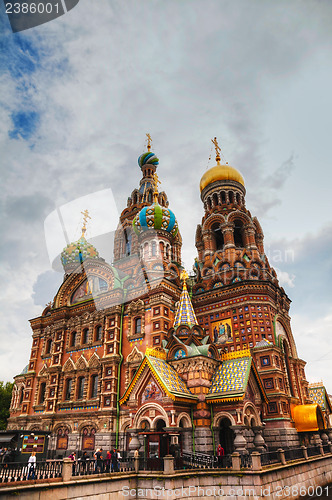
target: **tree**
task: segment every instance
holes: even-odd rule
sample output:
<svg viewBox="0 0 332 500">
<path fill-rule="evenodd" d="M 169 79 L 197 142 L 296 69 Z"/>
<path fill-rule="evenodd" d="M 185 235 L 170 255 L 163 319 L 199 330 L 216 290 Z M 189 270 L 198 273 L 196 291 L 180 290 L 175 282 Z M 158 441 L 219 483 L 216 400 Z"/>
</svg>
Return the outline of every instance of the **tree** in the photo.
<svg viewBox="0 0 332 500">
<path fill-rule="evenodd" d="M 8 382 L 4 383 L 3 381 L 0 381 L 0 430 L 5 430 L 7 426 L 7 421 L 9 417 L 9 410 L 12 394 L 13 387 L 14 383 Z"/>
</svg>

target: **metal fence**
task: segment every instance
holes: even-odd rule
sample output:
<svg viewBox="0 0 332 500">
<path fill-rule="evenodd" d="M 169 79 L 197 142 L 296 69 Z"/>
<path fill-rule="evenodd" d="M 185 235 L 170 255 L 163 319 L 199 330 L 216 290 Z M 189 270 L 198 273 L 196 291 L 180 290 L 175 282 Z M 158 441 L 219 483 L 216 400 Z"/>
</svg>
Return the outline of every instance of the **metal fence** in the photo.
<svg viewBox="0 0 332 500">
<path fill-rule="evenodd" d="M 56 460 L 52 461 L 44 461 L 38 462 L 34 465 L 23 463 L 4 463 L 0 464 L 0 482 L 4 483 L 18 481 L 23 481 L 37 479 L 45 479 L 61 477 L 62 473 L 62 460 Z"/>
<path fill-rule="evenodd" d="M 320 450 L 318 446 L 308 446 L 307 449 L 308 457 L 315 456 L 320 454 Z"/>
<path fill-rule="evenodd" d="M 303 449 L 301 448 L 289 448 L 284 450 L 284 453 L 286 461 L 290 461 L 294 460 L 303 459 L 304 457 Z"/>
<path fill-rule="evenodd" d="M 272 451 L 264 452 L 261 455 L 261 463 L 264 467 L 264 465 L 268 465 L 280 462 L 279 455 L 276 449 Z"/>
</svg>

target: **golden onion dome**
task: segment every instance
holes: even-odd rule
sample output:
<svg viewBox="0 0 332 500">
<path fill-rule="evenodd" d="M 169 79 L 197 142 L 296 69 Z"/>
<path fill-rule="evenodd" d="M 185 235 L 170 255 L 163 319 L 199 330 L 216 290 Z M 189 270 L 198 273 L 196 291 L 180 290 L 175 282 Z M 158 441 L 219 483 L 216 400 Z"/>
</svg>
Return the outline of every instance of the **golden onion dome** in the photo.
<svg viewBox="0 0 332 500">
<path fill-rule="evenodd" d="M 227 164 L 221 164 L 217 160 L 217 165 L 211 168 L 204 173 L 201 179 L 200 184 L 200 191 L 202 192 L 205 187 L 212 183 L 216 181 L 225 181 L 229 180 L 231 181 L 235 181 L 239 183 L 243 186 L 245 186 L 244 179 L 240 172 L 236 169 Z"/>
</svg>

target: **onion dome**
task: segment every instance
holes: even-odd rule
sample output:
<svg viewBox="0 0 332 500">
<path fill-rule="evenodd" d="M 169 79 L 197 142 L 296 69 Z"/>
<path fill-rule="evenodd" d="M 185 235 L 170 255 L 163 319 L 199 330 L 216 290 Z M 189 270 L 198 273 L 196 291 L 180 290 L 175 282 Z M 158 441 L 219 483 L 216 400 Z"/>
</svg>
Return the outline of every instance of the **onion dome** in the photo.
<svg viewBox="0 0 332 500">
<path fill-rule="evenodd" d="M 202 192 L 205 187 L 212 183 L 216 181 L 235 181 L 239 183 L 243 186 L 245 186 L 244 179 L 240 172 L 236 168 L 232 167 L 227 164 L 221 165 L 219 162 L 216 166 L 211 168 L 205 172 L 201 179 L 200 184 L 200 191 Z"/>
<path fill-rule="evenodd" d="M 78 241 L 68 244 L 64 249 L 61 254 L 61 261 L 64 268 L 73 267 L 80 264 L 87 259 L 99 259 L 99 254 L 95 247 L 84 238 L 83 234 Z"/>
<path fill-rule="evenodd" d="M 221 150 L 219 146 L 216 138 L 211 142 L 215 145 L 216 153 L 216 157 L 217 165 L 211 168 L 204 173 L 201 179 L 200 184 L 200 191 L 202 192 L 206 186 L 214 182 L 219 181 L 234 181 L 240 184 L 245 187 L 244 179 L 240 172 L 236 169 L 228 164 L 229 163 L 223 164 L 220 163 L 220 152 Z"/>
<path fill-rule="evenodd" d="M 151 206 L 145 207 L 137 214 L 133 221 L 133 228 L 136 234 L 140 234 L 141 232 L 146 231 L 150 229 L 159 230 L 161 229 L 166 231 L 175 237 L 178 231 L 178 224 L 174 214 L 169 208 L 164 207 L 160 206 L 156 201 Z"/>
<path fill-rule="evenodd" d="M 145 165 L 147 164 L 149 165 L 158 166 L 159 162 L 159 160 L 155 154 L 149 151 L 148 151 L 139 156 L 138 161 L 138 163 L 141 168 Z"/>
</svg>

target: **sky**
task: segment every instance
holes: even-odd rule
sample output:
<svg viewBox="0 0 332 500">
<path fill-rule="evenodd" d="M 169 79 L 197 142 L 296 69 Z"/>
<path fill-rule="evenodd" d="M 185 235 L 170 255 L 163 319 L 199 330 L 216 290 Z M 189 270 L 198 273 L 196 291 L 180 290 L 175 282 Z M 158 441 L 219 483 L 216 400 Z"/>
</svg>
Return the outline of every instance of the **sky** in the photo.
<svg viewBox="0 0 332 500">
<path fill-rule="evenodd" d="M 331 298 L 332 252 L 330 134 L 332 122 L 332 3 L 328 0 L 305 1 L 243 0 L 142 0 L 138 1 L 81 0 L 75 8 L 55 20 L 19 33 L 13 33 L 0 2 L 0 88 L 1 244 L 0 380 L 9 381 L 27 365 L 31 346 L 30 319 L 39 316 L 62 282 L 63 273 L 50 262 L 48 242 L 53 229 L 47 223 L 65 204 L 73 208 L 68 237 L 75 241 L 80 235 L 80 211 L 78 199 L 97 201 L 107 197 L 104 214 L 110 211 L 114 220 L 125 206 L 127 198 L 141 180 L 136 158 L 146 150 L 146 132 L 152 135 L 153 150 L 160 159 L 158 175 L 178 221 L 183 240 L 182 255 L 185 267 L 190 271 L 195 257 L 195 230 L 204 212 L 199 191 L 199 181 L 204 172 L 215 164 L 211 138 L 218 136 L 224 160 L 239 170 L 245 178 L 247 208 L 258 217 L 263 228 L 265 249 L 271 263 L 277 270 L 280 282 L 291 299 L 292 328 L 299 357 L 307 361 L 306 374 L 310 382 L 323 381 L 332 394 L 332 343 L 332 311 Z M 88 227 L 87 238 L 92 235 L 100 213 L 100 205 Z"/>
</svg>

